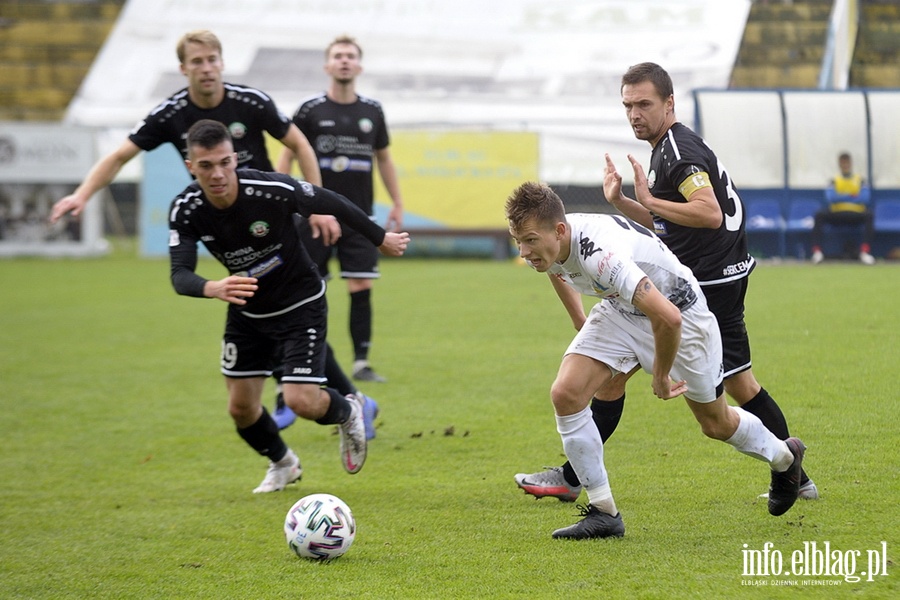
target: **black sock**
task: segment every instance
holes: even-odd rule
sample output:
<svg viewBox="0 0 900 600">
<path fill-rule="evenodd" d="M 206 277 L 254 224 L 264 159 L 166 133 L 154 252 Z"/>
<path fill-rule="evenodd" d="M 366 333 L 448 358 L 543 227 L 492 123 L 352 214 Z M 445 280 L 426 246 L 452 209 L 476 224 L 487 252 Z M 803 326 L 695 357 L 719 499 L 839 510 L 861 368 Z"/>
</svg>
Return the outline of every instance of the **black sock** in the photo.
<svg viewBox="0 0 900 600">
<path fill-rule="evenodd" d="M 600 433 L 601 439 L 604 443 L 609 439 L 616 429 L 620 420 L 623 411 L 625 398 L 625 393 L 619 398 L 612 401 L 603 401 L 593 397 L 591 404 L 592 418 Z M 572 486 L 581 485 L 577 475 L 568 460 L 562 467 L 565 480 Z"/>
<path fill-rule="evenodd" d="M 326 344 L 326 354 L 325 375 L 328 381 L 328 385 L 336 390 L 343 396 L 356 393 L 357 389 L 350 381 L 340 366 L 336 359 L 332 348 L 330 344 Z"/>
<path fill-rule="evenodd" d="M 758 417 L 767 429 L 768 429 L 780 439 L 784 440 L 790 437 L 788 426 L 785 418 L 779 406 L 763 387 L 756 396 L 746 403 L 740 406 L 741 408 Z M 809 478 L 805 471 L 801 469 L 801 486 L 809 481 Z"/>
<path fill-rule="evenodd" d="M 351 408 L 350 401 L 344 397 L 336 390 L 332 388 L 324 388 L 330 397 L 330 403 L 325 415 L 315 421 L 322 425 L 334 424 L 340 424 L 346 422 L 351 413 Z"/>
<path fill-rule="evenodd" d="M 765 389 L 761 388 L 758 394 L 746 403 L 740 406 L 741 408 L 758 417 L 767 429 L 768 429 L 780 439 L 785 440 L 790 436 L 786 420 L 779 406 L 771 397 Z"/>
<path fill-rule="evenodd" d="M 245 429 L 237 428 L 238 434 L 256 451 L 260 454 L 267 457 L 273 462 L 279 461 L 286 455 L 288 448 L 280 436 L 278 426 L 263 406 L 263 412 L 260 418 L 253 424 Z"/>
<path fill-rule="evenodd" d="M 612 436 L 618 425 L 624 408 L 625 393 L 619 398 L 612 401 L 602 401 L 595 398 L 591 402 L 592 417 L 600 432 L 601 438 L 604 443 Z"/>
<path fill-rule="evenodd" d="M 355 360 L 367 360 L 371 340 L 372 326 L 371 289 L 358 291 L 350 294 L 350 307 L 349 326 L 354 352 Z"/>
</svg>

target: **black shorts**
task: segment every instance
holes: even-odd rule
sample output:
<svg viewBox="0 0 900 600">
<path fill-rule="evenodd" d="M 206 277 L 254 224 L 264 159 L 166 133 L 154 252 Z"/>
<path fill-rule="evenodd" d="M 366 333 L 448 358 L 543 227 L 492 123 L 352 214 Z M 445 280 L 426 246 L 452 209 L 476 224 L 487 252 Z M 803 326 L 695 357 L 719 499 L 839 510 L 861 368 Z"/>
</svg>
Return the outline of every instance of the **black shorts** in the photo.
<svg viewBox="0 0 900 600">
<path fill-rule="evenodd" d="M 376 246 L 364 236 L 353 229 L 342 224 L 342 234 L 337 243 L 331 246 L 325 246 L 320 240 L 312 238 L 311 229 L 305 219 L 300 227 L 302 241 L 313 261 L 317 266 L 322 277 L 330 278 L 328 264 L 332 256 L 336 255 L 340 266 L 340 277 L 346 279 L 372 279 L 379 278 L 378 264 L 379 252 Z"/>
<path fill-rule="evenodd" d="M 246 316 L 236 307 L 230 306 L 222 344 L 221 371 L 226 377 L 242 378 L 271 376 L 276 359 L 282 366 L 280 381 L 287 383 L 310 383 L 321 385 L 326 382 L 325 372 L 327 317 L 327 302 L 324 295 L 285 314 L 266 318 L 254 318 Z"/>
<path fill-rule="evenodd" d="M 726 379 L 751 367 L 751 353 L 749 339 L 744 320 L 744 302 L 750 277 L 744 277 L 735 281 L 720 285 L 706 286 L 702 288 L 710 310 L 716 317 L 719 326 L 722 339 L 724 375 Z"/>
</svg>

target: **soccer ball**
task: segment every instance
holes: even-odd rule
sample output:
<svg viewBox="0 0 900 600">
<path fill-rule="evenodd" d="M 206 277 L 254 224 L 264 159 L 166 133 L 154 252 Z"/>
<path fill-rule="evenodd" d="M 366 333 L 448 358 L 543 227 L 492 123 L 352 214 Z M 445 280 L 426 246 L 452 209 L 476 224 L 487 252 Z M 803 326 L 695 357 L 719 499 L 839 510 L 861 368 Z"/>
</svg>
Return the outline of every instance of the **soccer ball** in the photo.
<svg viewBox="0 0 900 600">
<path fill-rule="evenodd" d="M 320 560 L 336 558 L 344 554 L 350 547 L 355 537 L 356 524 L 350 508 L 341 499 L 329 494 L 320 493 L 306 496 L 295 503 L 288 512 L 285 519 L 284 530 L 288 545 L 299 557 Z"/>
</svg>

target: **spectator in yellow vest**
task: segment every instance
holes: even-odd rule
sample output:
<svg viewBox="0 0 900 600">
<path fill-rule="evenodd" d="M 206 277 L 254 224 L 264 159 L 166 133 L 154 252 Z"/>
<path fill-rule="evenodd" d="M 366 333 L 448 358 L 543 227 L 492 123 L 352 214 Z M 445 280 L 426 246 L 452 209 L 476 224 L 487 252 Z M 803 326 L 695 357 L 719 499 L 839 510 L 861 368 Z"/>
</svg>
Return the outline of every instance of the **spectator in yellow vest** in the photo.
<svg viewBox="0 0 900 600">
<path fill-rule="evenodd" d="M 873 236 L 873 215 L 869 208 L 871 195 L 869 187 L 862 176 L 853 171 L 852 159 L 849 153 L 844 152 L 839 155 L 838 163 L 840 171 L 830 182 L 825 191 L 826 207 L 815 215 L 813 231 L 811 235 L 812 251 L 811 261 L 816 265 L 825 259 L 821 249 L 823 225 L 864 225 L 863 237 L 859 251 L 859 259 L 863 264 L 870 265 L 876 262 L 870 251 L 870 243 Z"/>
</svg>

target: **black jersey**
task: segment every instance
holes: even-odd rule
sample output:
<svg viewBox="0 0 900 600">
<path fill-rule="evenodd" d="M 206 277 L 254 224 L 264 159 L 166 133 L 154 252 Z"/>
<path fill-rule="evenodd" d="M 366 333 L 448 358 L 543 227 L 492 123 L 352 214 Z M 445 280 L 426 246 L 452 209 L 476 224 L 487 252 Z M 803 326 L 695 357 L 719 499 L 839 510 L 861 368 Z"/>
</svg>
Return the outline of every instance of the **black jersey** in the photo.
<svg viewBox="0 0 900 600">
<path fill-rule="evenodd" d="M 353 104 L 339 104 L 329 99 L 326 94 L 322 93 L 303 102 L 294 114 L 293 121 L 309 140 L 316 153 L 324 187 L 344 195 L 369 214 L 373 215 L 373 178 L 374 152 L 389 146 L 389 135 L 381 104 L 376 100 L 359 95 Z"/>
<path fill-rule="evenodd" d="M 216 107 L 209 109 L 200 108 L 190 100 L 187 87 L 163 101 L 130 132 L 129 139 L 143 150 L 150 151 L 167 142 L 172 144 L 187 158 L 186 138 L 188 129 L 200 119 L 210 119 L 223 123 L 229 130 L 238 159 L 238 167 L 274 171 L 267 152 L 264 131 L 279 141 L 286 135 L 290 126 L 290 120 L 278 110 L 273 100 L 263 92 L 254 88 L 226 83 L 224 100 Z"/>
<path fill-rule="evenodd" d="M 651 193 L 658 198 L 675 202 L 688 202 L 678 188 L 692 176 L 701 172 L 707 173 L 723 215 L 723 221 L 718 229 L 687 227 L 653 215 L 655 232 L 685 265 L 689 267 L 702 285 L 715 285 L 746 277 L 755 266 L 755 262 L 748 252 L 743 206 L 732 181 L 712 150 L 700 136 L 681 123 L 675 123 L 652 150 L 648 180 Z"/>
<path fill-rule="evenodd" d="M 233 309 L 252 316 L 273 316 L 299 306 L 322 293 L 322 278 L 300 240 L 293 218 L 295 213 L 308 217 L 311 213 L 330 214 L 347 223 L 378 247 L 384 242 L 385 232 L 357 207 L 338 194 L 282 174 L 243 168 L 237 171 L 239 192 L 235 203 L 227 209 L 218 209 L 208 202 L 198 183 L 194 182 L 173 200 L 169 213 L 171 276 L 173 286 L 179 294 L 202 297 L 206 280 L 195 273 L 197 262 L 197 243 L 201 242 L 230 273 L 258 278 L 258 291 L 242 306 L 228 305 Z"/>
</svg>

